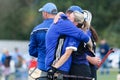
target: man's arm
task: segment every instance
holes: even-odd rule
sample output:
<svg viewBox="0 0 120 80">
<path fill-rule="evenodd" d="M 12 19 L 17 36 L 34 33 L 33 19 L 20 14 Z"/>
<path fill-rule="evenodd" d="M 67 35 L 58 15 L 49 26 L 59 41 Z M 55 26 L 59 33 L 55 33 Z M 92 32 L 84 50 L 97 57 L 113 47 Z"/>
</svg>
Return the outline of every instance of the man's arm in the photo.
<svg viewBox="0 0 120 80">
<path fill-rule="evenodd" d="M 30 37 L 29 50 L 29 54 L 34 57 L 38 57 L 37 45 L 36 41 L 35 34 L 32 34 Z"/>
<path fill-rule="evenodd" d="M 65 53 L 64 52 L 64 56 L 63 54 L 60 59 L 54 64 L 56 65 L 52 65 L 53 67 L 58 68 L 64 64 L 68 59 L 73 51 L 73 49 L 67 49 Z"/>
<path fill-rule="evenodd" d="M 71 55 L 73 51 L 77 51 L 77 48 L 79 44 L 79 43 L 80 42 L 75 39 L 71 37 L 67 37 L 66 41 L 67 39 L 67 45 L 65 53 L 61 56 L 59 60 L 53 65 L 53 67 L 58 68 L 62 66 L 68 59 Z"/>
<path fill-rule="evenodd" d="M 56 15 L 56 17 L 54 18 L 54 23 L 57 23 L 58 21 L 61 18 L 61 19 L 66 19 L 67 20 L 67 24 L 64 23 L 65 21 L 63 21 L 63 24 L 65 25 L 60 29 L 64 31 L 60 31 L 61 34 L 69 35 L 68 35 L 78 39 L 78 40 L 82 40 L 83 39 L 84 42 L 86 42 L 89 46 L 90 47 L 90 50 L 92 48 L 91 46 L 92 46 L 92 42 L 91 42 L 91 39 L 89 38 L 90 40 L 89 41 L 87 41 L 88 40 L 88 36 L 85 35 L 85 33 L 81 29 L 78 28 L 72 22 L 68 20 L 67 16 L 63 12 L 60 12 Z M 81 34 L 81 35 L 78 34 Z M 65 28 L 67 28 L 65 29 Z M 75 34 L 75 33 L 77 33 Z M 65 27 L 64 26 L 65 26 Z M 78 36 L 77 35 L 78 35 Z M 81 36 L 82 35 L 82 36 Z"/>
</svg>

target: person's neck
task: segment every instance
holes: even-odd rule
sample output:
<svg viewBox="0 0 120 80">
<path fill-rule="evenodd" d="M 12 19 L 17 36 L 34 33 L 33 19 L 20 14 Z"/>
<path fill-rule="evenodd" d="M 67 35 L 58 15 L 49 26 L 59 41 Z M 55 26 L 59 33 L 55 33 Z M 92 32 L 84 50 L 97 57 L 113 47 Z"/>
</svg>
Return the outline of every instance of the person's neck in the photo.
<svg viewBox="0 0 120 80">
<path fill-rule="evenodd" d="M 48 16 L 48 18 L 54 18 L 56 16 Z"/>
<path fill-rule="evenodd" d="M 56 16 L 52 14 L 48 14 L 47 18 L 54 18 Z"/>
</svg>

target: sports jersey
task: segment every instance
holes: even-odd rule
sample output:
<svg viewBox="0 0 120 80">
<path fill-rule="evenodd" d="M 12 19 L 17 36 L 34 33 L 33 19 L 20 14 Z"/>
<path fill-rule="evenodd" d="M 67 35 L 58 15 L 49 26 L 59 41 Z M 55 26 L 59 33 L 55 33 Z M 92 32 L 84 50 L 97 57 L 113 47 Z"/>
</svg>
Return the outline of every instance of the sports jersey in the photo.
<svg viewBox="0 0 120 80">
<path fill-rule="evenodd" d="M 78 50 L 73 52 L 75 54 L 72 54 L 73 58 L 72 62 L 76 64 L 84 64 L 89 65 L 89 63 L 87 59 L 86 58 L 87 55 L 93 55 L 90 53 L 86 51 L 88 50 L 84 47 L 86 46 L 83 41 L 79 44 L 78 49 Z M 89 36 L 91 36 L 91 34 L 89 30 L 87 32 L 88 37 Z M 79 50 L 79 49 L 80 49 L 81 50 Z"/>
<path fill-rule="evenodd" d="M 74 53 L 73 51 L 72 58 L 73 56 L 72 63 L 78 64 L 81 65 L 79 64 L 84 64 L 89 65 L 87 58 L 86 60 L 87 53 L 80 53 L 76 51 Z"/>
<path fill-rule="evenodd" d="M 76 39 L 73 38 L 68 36 L 69 37 L 65 37 L 64 43 L 61 50 L 60 57 L 63 55 L 64 55 L 65 51 L 68 49 L 73 49 L 73 51 L 77 51 L 77 47 L 75 47 L 79 44 L 76 43 Z M 71 62 L 72 60 L 72 56 L 70 56 L 67 60 L 62 66 L 58 68 L 58 70 L 68 72 L 70 69 Z M 58 53 L 57 51 L 56 55 Z M 61 44 L 61 43 L 60 42 L 60 44 Z M 54 59 L 54 61 L 55 61 L 55 60 Z"/>
</svg>

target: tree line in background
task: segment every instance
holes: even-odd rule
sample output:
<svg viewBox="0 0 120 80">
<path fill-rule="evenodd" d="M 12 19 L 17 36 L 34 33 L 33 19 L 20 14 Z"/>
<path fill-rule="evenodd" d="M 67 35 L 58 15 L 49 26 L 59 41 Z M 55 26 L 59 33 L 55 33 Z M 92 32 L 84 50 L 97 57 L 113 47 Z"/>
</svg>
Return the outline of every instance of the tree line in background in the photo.
<svg viewBox="0 0 120 80">
<path fill-rule="evenodd" d="M 120 4 L 120 0 L 0 0 L 0 39 L 7 39 L 24 40 L 29 40 L 30 33 L 34 26 L 35 26 L 41 22 L 42 20 L 42 18 L 41 13 L 38 13 L 38 9 L 44 5 L 44 4 L 48 2 L 52 2 L 56 4 L 58 8 L 59 11 L 61 11 L 65 12 L 67 8 L 71 6 L 72 5 L 77 5 L 84 9 L 88 10 L 91 12 L 92 12 L 93 17 L 92 24 L 93 26 L 96 30 L 97 31 L 100 38 L 100 39 L 103 38 L 107 39 L 111 46 L 116 47 L 120 47 L 120 42 L 119 44 L 120 39 L 120 35 L 119 37 L 120 31 L 120 9 L 119 11 Z"/>
</svg>

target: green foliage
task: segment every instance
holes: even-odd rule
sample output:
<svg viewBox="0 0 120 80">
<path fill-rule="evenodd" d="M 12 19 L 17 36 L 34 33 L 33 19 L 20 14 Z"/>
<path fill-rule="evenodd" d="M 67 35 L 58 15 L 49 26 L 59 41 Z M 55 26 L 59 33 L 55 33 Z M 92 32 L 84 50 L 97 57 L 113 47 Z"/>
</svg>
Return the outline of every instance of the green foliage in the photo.
<svg viewBox="0 0 120 80">
<path fill-rule="evenodd" d="M 58 8 L 59 11 L 61 11 L 65 12 L 69 6 L 70 7 L 72 5 L 77 5 L 84 9 L 91 11 L 93 16 L 92 24 L 97 31 L 99 35 L 100 38 L 104 37 L 107 39 L 111 46 L 113 46 L 120 47 L 120 44 L 118 44 L 120 40 L 120 37 L 117 35 L 120 34 L 120 26 L 119 28 L 120 22 L 120 10 L 118 9 L 120 6 L 120 0 L 0 0 L 0 39 L 14 39 L 27 40 L 29 39 L 29 35 L 34 26 L 35 26 L 41 22 L 42 22 L 42 18 L 41 13 L 38 13 L 38 9 L 44 5 L 44 4 L 48 2 L 52 2 L 56 4 Z"/>
<path fill-rule="evenodd" d="M 120 35 L 119 37 L 120 31 L 120 19 L 114 23 L 111 23 L 109 27 L 110 28 L 107 28 L 104 32 L 104 37 L 106 37 L 108 41 L 111 45 L 111 46 L 116 47 L 120 47 L 119 40 L 120 42 Z"/>
</svg>

